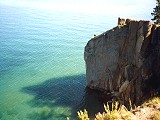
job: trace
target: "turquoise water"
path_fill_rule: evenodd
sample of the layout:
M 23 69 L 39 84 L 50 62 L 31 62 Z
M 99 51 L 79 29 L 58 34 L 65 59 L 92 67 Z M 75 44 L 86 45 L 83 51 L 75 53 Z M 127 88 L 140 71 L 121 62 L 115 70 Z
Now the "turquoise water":
M 85 89 L 86 84 L 85 73 L 85 64 L 83 58 L 84 47 L 89 39 L 95 34 L 99 34 L 117 25 L 117 19 L 121 13 L 119 12 L 113 15 L 103 14 L 96 14 L 83 13 L 72 11 L 63 11 L 43 9 L 29 7 L 11 6 L 0 4 L 0 25 L 1 23 L 0 32 L 0 120 L 64 120 L 68 116 L 74 119 L 78 110 L 86 108 L 90 111 L 91 114 L 95 114 L 98 111 L 102 110 L 103 103 L 98 99 L 97 95 Z M 145 10 L 142 12 L 137 14 L 137 13 L 128 14 L 123 13 L 123 16 L 131 16 L 136 19 L 145 19 L 150 20 L 151 16 Z

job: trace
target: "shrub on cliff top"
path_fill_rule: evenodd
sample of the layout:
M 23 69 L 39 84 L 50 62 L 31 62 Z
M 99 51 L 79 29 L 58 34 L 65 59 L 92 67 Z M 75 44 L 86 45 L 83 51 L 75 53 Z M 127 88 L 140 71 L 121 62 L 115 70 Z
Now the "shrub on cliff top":
M 151 14 L 153 17 L 153 19 L 151 20 L 155 21 L 156 24 L 160 24 L 160 0 L 155 0 L 157 1 L 156 5 L 157 4 L 155 8 L 152 8 L 154 9 L 152 14 L 151 12 Z

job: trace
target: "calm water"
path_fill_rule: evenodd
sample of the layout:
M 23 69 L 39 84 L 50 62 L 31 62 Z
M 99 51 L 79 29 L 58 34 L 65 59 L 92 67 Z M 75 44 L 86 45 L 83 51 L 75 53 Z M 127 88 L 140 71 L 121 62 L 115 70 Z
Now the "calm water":
M 86 84 L 85 75 L 85 64 L 83 58 L 83 53 L 84 47 L 89 39 L 95 34 L 99 34 L 117 25 L 117 18 L 122 13 L 118 12 L 114 15 L 102 14 L 90 14 L 70 12 L 42 9 L 35 9 L 28 7 L 9 6 L 0 4 L 0 120 L 64 120 L 68 116 L 75 119 L 77 110 L 86 108 L 90 111 L 90 115 L 102 109 L 102 104 L 99 100 L 96 94 L 94 94 L 85 89 Z M 128 16 L 137 19 L 145 19 L 150 20 L 151 18 L 150 13 L 148 13 L 144 10 L 143 12 L 137 14 L 137 13 L 128 14 L 123 13 L 123 16 Z

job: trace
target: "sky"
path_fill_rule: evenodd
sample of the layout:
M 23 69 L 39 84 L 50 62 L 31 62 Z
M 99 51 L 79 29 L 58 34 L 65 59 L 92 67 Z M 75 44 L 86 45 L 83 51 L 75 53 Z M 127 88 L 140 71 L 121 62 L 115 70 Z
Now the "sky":
M 139 12 L 143 11 L 151 13 L 156 4 L 156 0 L 0 0 L 0 4 L 3 5 L 3 4 L 13 6 L 20 6 L 37 8 L 46 9 L 60 10 L 67 11 L 71 11 L 92 13 L 113 14 L 118 12 L 123 14 L 124 13 L 128 12 L 128 14 L 131 12 Z

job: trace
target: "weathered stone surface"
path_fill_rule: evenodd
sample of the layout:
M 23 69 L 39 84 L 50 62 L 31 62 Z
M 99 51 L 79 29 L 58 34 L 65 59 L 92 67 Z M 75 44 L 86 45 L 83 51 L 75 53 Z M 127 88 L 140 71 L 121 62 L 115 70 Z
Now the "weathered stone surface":
M 87 84 L 90 88 L 99 90 L 103 90 L 114 93 L 120 92 L 122 101 L 128 101 L 130 97 L 133 102 L 139 102 L 148 94 L 160 88 L 160 26 L 153 25 L 150 21 L 138 21 L 127 19 L 127 20 L 120 18 L 118 20 L 118 26 L 110 30 L 105 32 L 100 35 L 93 38 L 88 42 L 85 48 L 84 57 L 86 64 L 86 72 Z

